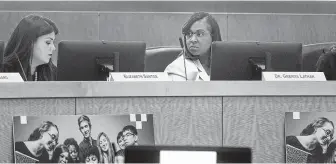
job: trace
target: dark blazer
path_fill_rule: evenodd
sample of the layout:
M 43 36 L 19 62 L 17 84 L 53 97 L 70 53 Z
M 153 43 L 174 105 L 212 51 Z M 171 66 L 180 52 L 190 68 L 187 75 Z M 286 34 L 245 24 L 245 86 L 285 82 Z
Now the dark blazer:
M 327 80 L 336 80 L 336 52 L 332 52 L 330 51 L 320 56 L 316 65 L 317 69 L 316 71 L 319 72 L 324 72 L 325 76 Z

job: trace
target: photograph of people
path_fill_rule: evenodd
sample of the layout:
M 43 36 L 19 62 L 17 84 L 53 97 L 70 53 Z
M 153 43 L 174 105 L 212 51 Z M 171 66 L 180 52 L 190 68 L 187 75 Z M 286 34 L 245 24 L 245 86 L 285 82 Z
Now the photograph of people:
M 69 150 L 67 146 L 62 144 L 61 144 L 59 145 L 58 145 L 54 151 L 52 158 L 52 163 L 68 163 L 70 158 L 69 154 Z
M 84 154 L 88 151 L 91 146 L 96 147 L 97 145 L 97 141 L 92 138 L 91 135 L 91 129 L 92 127 L 91 122 L 89 117 L 85 115 L 83 115 L 78 118 L 78 123 L 79 129 L 81 133 L 83 136 L 83 140 L 79 145 L 79 161 L 81 162 L 85 162 Z
M 183 50 L 177 58 L 171 63 L 167 66 L 164 72 L 167 72 L 169 77 L 174 81 L 184 81 L 188 80 L 197 81 L 210 81 L 211 47 L 212 42 L 217 41 L 221 41 L 221 35 L 219 26 L 217 22 L 210 14 L 203 12 L 198 12 L 193 14 L 185 24 L 182 29 L 183 39 Z
M 124 132 L 120 131 L 117 136 L 117 141 L 118 145 L 121 150 L 125 149 L 125 143 L 123 137 L 123 133 Z
M 149 145 L 154 145 L 154 133 L 153 114 L 137 114 L 140 120 L 132 121 L 134 114 L 127 115 L 68 115 L 46 116 L 13 116 L 13 136 L 15 144 L 15 163 L 33 163 L 37 162 L 50 163 L 124 163 L 124 150 L 126 146 L 131 146 L 140 144 Z M 142 122 L 141 119 L 145 115 L 146 121 Z M 139 128 L 139 122 L 142 124 Z M 27 139 L 29 135 L 28 142 Z M 76 141 L 81 141 L 80 143 Z
M 115 154 L 115 150 L 114 150 L 111 142 L 107 135 L 103 132 L 102 132 L 98 134 L 97 141 L 99 143 L 97 143 L 100 156 L 100 160 L 99 163 L 112 163 L 114 162 Z
M 138 134 L 137 130 L 134 126 L 130 125 L 125 126 L 122 130 L 123 134 L 123 139 L 125 143 L 125 147 L 129 146 L 133 146 L 138 145 Z
M 85 154 L 83 154 L 85 161 L 86 164 L 95 164 L 99 163 L 100 159 L 99 151 L 97 147 L 95 146 L 93 146 L 89 148 L 88 151 L 85 152 Z
M 332 143 L 334 136 L 334 125 L 332 121 L 325 117 L 318 117 L 318 118 L 314 120 L 309 124 L 301 131 L 300 135 L 295 136 L 293 135 L 286 136 L 286 145 L 289 145 L 294 147 L 304 152 L 306 152 L 310 154 L 311 155 L 308 155 L 306 163 L 322 163 L 329 159 L 328 154 L 332 154 L 331 153 L 327 151 L 332 151 L 328 148 L 331 143 Z
M 71 163 L 79 163 L 79 159 L 78 154 L 79 150 L 79 146 L 77 142 L 74 138 L 67 138 L 64 142 L 63 144 L 67 146 L 68 146 L 69 150 L 69 154 L 71 159 Z
M 39 163 L 48 163 L 50 162 L 49 157 L 47 150 L 53 150 L 58 143 L 58 139 L 59 133 L 58 128 L 56 125 L 49 121 L 45 121 L 31 133 L 27 141 L 21 141 L 15 142 L 15 152 L 19 152 L 30 157 L 34 159 Z
M 4 51 L 4 55 L 1 72 L 19 72 L 21 76 L 24 81 L 56 81 L 56 67 L 51 60 L 52 54 L 55 49 L 54 41 L 56 36 L 59 32 L 54 22 L 47 18 L 37 15 L 32 14 L 25 17 L 20 21 L 9 39 Z

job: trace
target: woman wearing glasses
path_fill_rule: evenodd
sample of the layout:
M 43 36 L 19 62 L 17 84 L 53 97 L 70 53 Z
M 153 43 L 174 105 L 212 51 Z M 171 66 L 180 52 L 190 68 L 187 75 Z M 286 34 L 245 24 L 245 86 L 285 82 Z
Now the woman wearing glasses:
M 334 130 L 334 126 L 333 122 L 326 118 L 322 117 L 321 117 L 311 123 L 301 132 L 300 136 L 287 136 L 286 139 L 286 144 L 301 150 L 310 154 L 307 159 L 307 163 L 317 163 L 325 161 L 327 157 L 326 156 L 328 148 L 330 144 L 333 139 Z
M 38 163 L 46 163 L 50 162 L 49 157 L 49 155 L 47 151 L 53 151 L 55 147 L 58 143 L 58 139 L 59 135 L 58 127 L 50 121 L 45 121 L 47 122 L 44 122 L 32 132 L 33 133 L 29 136 L 28 141 L 20 141 L 15 143 L 15 149 L 16 163 L 26 163 L 26 161 L 18 161 L 21 159 L 28 159 L 31 161 L 35 161 Z
M 197 12 L 199 13 L 194 13 L 182 28 L 183 40 L 181 44 L 183 50 L 180 54 L 177 59 L 167 66 L 165 70 L 173 81 L 184 81 L 188 80 L 197 81 L 210 81 L 210 72 L 211 46 L 212 42 L 217 41 L 221 41 L 221 36 L 219 27 L 217 22 L 210 14 L 203 12 Z

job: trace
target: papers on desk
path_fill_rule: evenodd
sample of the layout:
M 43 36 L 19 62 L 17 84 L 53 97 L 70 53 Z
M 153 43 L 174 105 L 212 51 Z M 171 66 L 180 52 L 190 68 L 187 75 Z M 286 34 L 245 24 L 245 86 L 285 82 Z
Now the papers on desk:
M 45 162 L 44 160 L 49 159 L 52 154 L 54 155 L 62 149 L 63 150 L 62 146 L 69 148 L 70 146 L 66 144 L 71 140 L 77 142 L 78 145 L 82 144 L 77 152 L 79 153 L 76 159 L 81 161 L 72 160 L 70 157 L 68 163 L 85 163 L 85 155 L 80 159 L 81 153 L 84 155 L 91 151 L 100 149 L 103 150 L 111 150 L 115 157 L 119 156 L 117 160 L 123 160 L 124 156 L 124 149 L 129 146 L 138 145 L 155 145 L 154 134 L 153 114 L 128 114 L 126 115 L 63 115 L 53 116 L 13 116 L 13 133 L 14 149 L 15 163 L 55 163 L 59 162 L 57 157 L 50 161 Z M 33 145 L 33 143 L 25 144 L 32 135 L 36 129 L 43 129 L 50 126 L 54 128 L 56 124 L 58 130 L 50 128 L 41 132 L 43 140 L 42 143 L 47 142 L 48 148 L 45 147 L 48 153 L 43 153 L 42 157 L 34 157 L 27 147 L 27 145 Z M 34 140 L 39 140 L 39 137 L 36 132 L 33 136 Z M 82 119 L 79 124 L 77 122 Z M 87 144 L 91 141 L 90 145 Z M 104 144 L 99 144 L 100 142 Z

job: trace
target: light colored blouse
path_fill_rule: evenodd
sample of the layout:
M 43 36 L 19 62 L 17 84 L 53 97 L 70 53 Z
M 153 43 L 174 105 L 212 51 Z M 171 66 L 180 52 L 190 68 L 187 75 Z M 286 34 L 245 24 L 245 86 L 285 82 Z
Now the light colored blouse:
M 210 81 L 210 77 L 206 72 L 204 68 L 199 60 L 195 60 L 185 59 L 185 61 L 184 62 L 184 57 L 185 56 L 181 55 L 170 64 L 167 66 L 164 72 L 167 72 L 168 76 L 170 77 L 172 81 Z M 187 79 L 186 77 L 187 75 Z

